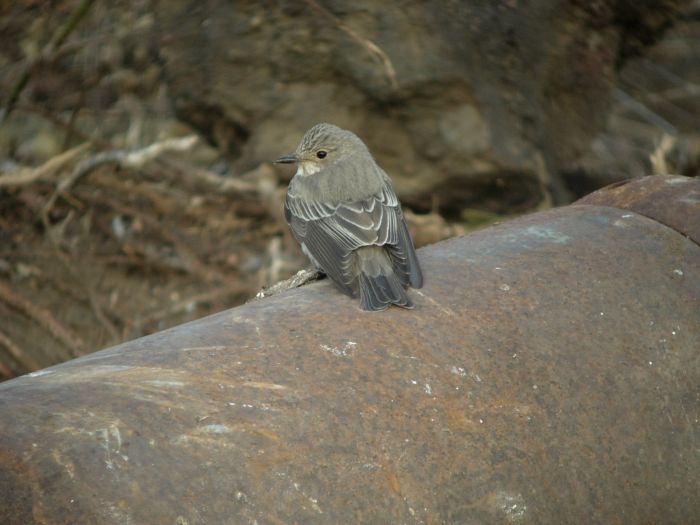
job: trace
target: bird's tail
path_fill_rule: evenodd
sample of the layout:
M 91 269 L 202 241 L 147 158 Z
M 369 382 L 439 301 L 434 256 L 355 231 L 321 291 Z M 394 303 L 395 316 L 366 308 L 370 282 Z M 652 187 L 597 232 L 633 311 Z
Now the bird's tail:
M 384 248 L 379 246 L 371 246 L 358 249 L 355 254 L 358 273 L 358 284 L 361 309 L 369 311 L 384 310 L 391 304 L 410 309 L 414 306 L 399 278 L 395 273 L 390 259 Z

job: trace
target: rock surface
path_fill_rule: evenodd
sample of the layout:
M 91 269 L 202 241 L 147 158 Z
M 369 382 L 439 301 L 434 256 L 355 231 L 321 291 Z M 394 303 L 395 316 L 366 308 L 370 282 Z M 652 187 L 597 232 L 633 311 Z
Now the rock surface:
M 293 147 L 305 129 L 322 120 L 351 128 L 363 137 L 395 181 L 402 200 L 420 212 L 439 206 L 447 215 L 457 216 L 462 209 L 474 207 L 497 213 L 531 210 L 542 204 L 570 202 L 573 198 L 564 176 L 574 178 L 573 190 L 578 196 L 605 182 L 605 165 L 588 158 L 578 162 L 605 128 L 618 81 L 618 72 L 629 59 L 645 51 L 692 1 L 666 0 L 655 2 L 552 0 L 529 3 L 512 1 L 420 2 L 405 0 L 385 5 L 364 0 L 306 1 L 265 3 L 171 1 L 136 2 L 127 9 L 97 1 L 73 36 L 84 43 L 41 64 L 28 89 L 28 98 L 45 110 L 59 113 L 84 108 L 74 123 L 80 129 L 103 128 L 109 120 L 85 114 L 109 109 L 124 115 L 110 126 L 114 131 L 128 126 L 127 141 L 145 131 L 136 125 L 144 114 L 168 117 L 168 107 L 227 155 L 235 173 L 245 172 Z M 3 8 L 1 64 L 0 89 L 9 93 L 21 70 L 22 59 L 39 55 L 59 22 L 68 18 L 77 2 L 39 8 L 32 2 L 16 2 Z M 62 141 L 39 134 L 20 151 L 26 156 L 59 149 Z M 31 125 L 23 122 L 24 134 L 36 134 Z M 579 193 L 581 172 L 589 185 Z M 639 173 L 639 154 L 633 170 L 625 173 Z M 138 106 L 143 98 L 151 98 L 147 106 Z
M 340 1 L 321 3 L 310 0 L 303 2 L 238 6 L 221 1 L 198 4 L 187 1 L 157 2 L 155 12 L 165 70 L 178 115 L 206 133 L 238 159 L 238 165 L 245 169 L 294 147 L 302 132 L 316 122 L 329 121 L 352 129 L 365 138 L 382 165 L 392 174 L 404 200 L 418 209 L 429 207 L 428 195 L 435 195 L 444 211 L 476 204 L 495 211 L 529 209 L 550 196 L 558 203 L 568 198 L 560 169 L 587 150 L 591 139 L 605 125 L 618 66 L 658 36 L 684 2 L 602 2 L 552 1 L 529 3 L 507 2 L 394 2 L 389 6 L 368 1 Z

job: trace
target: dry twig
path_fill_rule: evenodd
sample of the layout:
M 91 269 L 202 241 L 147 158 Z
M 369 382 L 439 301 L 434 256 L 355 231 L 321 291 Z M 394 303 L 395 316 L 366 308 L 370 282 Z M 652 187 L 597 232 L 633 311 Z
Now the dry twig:
M 8 187 L 26 185 L 33 183 L 39 180 L 44 180 L 55 174 L 89 148 L 89 143 L 84 143 L 53 157 L 40 166 L 35 168 L 23 168 L 13 173 L 4 174 L 0 176 L 0 187 Z
M 31 77 L 38 65 L 48 60 L 56 53 L 89 10 L 95 0 L 83 0 L 71 14 L 67 21 L 60 27 L 46 47 L 39 55 L 26 65 L 22 74 L 13 88 L 4 109 L 0 115 L 0 125 L 6 120 L 14 108 L 22 92 L 27 85 Z
M 673 148 L 677 142 L 676 138 L 665 133 L 662 137 L 660 142 L 653 152 L 649 156 L 651 167 L 651 171 L 653 175 L 662 174 L 668 174 L 669 170 L 666 159 L 667 155 Z
M 178 269 L 184 269 L 200 276 L 205 282 L 228 282 L 229 280 L 224 274 L 204 263 L 196 252 L 172 230 L 168 227 L 163 225 L 159 221 L 132 207 L 118 203 L 110 199 L 100 196 L 92 196 L 93 201 L 101 203 L 111 208 L 121 214 L 139 218 L 143 224 L 159 234 L 163 238 L 171 243 L 183 263 L 183 267 Z
M 83 161 L 76 166 L 70 176 L 60 182 L 57 188 L 57 193 L 65 192 L 81 178 L 94 170 L 101 165 L 113 163 L 123 167 L 136 169 L 142 167 L 147 163 L 153 160 L 163 153 L 169 151 L 186 151 L 193 147 L 198 139 L 194 134 L 186 137 L 168 139 L 154 143 L 144 148 L 132 151 L 116 150 L 101 152 Z
M 8 335 L 1 331 L 0 332 L 0 345 L 5 347 L 14 360 L 22 366 L 26 371 L 33 371 L 42 368 L 34 358 L 23 351 Z
M 51 111 L 41 106 L 30 103 L 22 103 L 16 105 L 16 110 L 26 113 L 30 113 L 40 117 L 53 125 L 66 131 L 66 140 L 70 140 L 74 138 L 81 142 L 86 142 L 98 149 L 105 150 L 112 148 L 111 143 L 97 136 L 86 133 L 74 125 L 74 120 L 79 112 L 84 108 L 78 106 L 71 113 L 71 117 L 69 121 L 64 120 L 61 116 L 55 114 Z M 66 149 L 67 145 L 63 147 Z
M 11 379 L 14 375 L 10 369 L 1 362 L 0 363 L 0 377 L 3 377 L 7 379 Z
M 82 340 L 68 328 L 63 325 L 55 318 L 51 312 L 33 304 L 22 296 L 11 290 L 8 284 L 0 279 L 0 298 L 8 304 L 36 321 L 42 326 L 58 341 L 67 347 L 69 351 L 68 359 L 82 355 L 84 348 L 84 344 Z
M 194 134 L 186 137 L 169 139 L 154 143 L 144 148 L 133 151 L 114 150 L 99 153 L 79 163 L 74 169 L 70 176 L 60 181 L 56 189 L 44 207 L 42 214 L 42 219 L 46 227 L 49 223 L 48 216 L 59 195 L 66 192 L 82 177 L 88 174 L 101 165 L 113 163 L 128 168 L 139 168 L 167 151 L 185 151 L 194 146 L 198 139 Z
M 243 294 L 249 294 L 251 289 L 238 283 L 234 284 L 195 295 L 169 305 L 166 308 L 144 314 L 139 319 L 139 324 L 144 325 L 148 325 L 152 323 L 161 321 L 173 315 L 179 314 L 186 311 L 196 304 L 213 301 L 230 295 Z

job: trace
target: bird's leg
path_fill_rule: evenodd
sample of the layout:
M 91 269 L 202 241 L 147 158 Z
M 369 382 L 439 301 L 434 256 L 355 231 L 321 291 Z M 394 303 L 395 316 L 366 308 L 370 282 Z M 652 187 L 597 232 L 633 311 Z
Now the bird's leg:
M 325 273 L 316 268 L 302 269 L 289 279 L 276 283 L 270 287 L 264 288 L 256 294 L 255 299 L 260 299 L 281 293 L 286 290 L 296 288 L 325 277 Z
M 312 268 L 304 269 L 297 272 L 289 281 L 292 281 L 290 288 L 302 286 L 310 282 L 321 279 L 326 277 L 326 275 L 321 269 L 317 267 Z

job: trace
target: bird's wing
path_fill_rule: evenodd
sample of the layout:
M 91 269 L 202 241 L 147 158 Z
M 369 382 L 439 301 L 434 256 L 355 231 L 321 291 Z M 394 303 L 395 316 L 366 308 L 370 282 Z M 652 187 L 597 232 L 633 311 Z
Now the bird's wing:
M 422 272 L 420 268 L 414 246 L 403 215 L 399 206 L 398 212 L 400 219 L 396 222 L 398 223 L 397 242 L 387 246 L 395 271 L 404 285 L 410 284 L 413 288 L 421 288 L 423 284 Z
M 285 202 L 285 217 L 295 237 L 320 265 L 324 272 L 349 294 L 353 293 L 353 281 L 356 277 L 350 266 L 352 262 L 352 252 L 361 247 L 373 245 L 386 245 L 401 281 L 405 284 L 422 283 L 416 256 L 397 197 L 390 186 L 386 186 L 377 193 L 362 201 L 341 203 L 331 205 L 300 198 L 289 190 Z
M 395 271 L 404 285 L 410 285 L 415 288 L 421 288 L 423 284 L 423 278 L 415 250 L 398 198 L 395 193 L 388 178 L 388 176 L 384 175 L 386 183 L 381 191 L 384 193 L 383 201 L 385 205 L 392 208 L 395 214 L 394 222 L 396 226 L 395 235 L 392 241 L 387 243 L 387 246 L 393 265 Z

